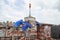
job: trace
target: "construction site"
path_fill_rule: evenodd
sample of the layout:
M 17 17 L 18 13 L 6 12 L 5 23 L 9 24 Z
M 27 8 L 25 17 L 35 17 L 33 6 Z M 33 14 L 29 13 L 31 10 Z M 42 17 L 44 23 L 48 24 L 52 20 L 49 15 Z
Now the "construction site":
M 28 17 L 24 17 L 25 22 L 26 21 L 30 21 L 31 25 L 32 23 L 32 28 L 28 28 L 26 32 L 26 36 L 25 36 L 23 31 L 22 30 L 22 25 L 20 25 L 17 31 L 13 24 L 13 22 L 7 22 L 7 24 L 2 23 L 4 24 L 0 24 L 0 40 L 58 40 L 60 39 L 55 39 L 51 37 L 51 27 L 56 26 L 60 26 L 60 25 L 49 24 L 45 23 L 40 23 L 39 26 L 36 26 L 36 18 L 32 16 L 31 15 L 31 3 L 29 3 L 29 16 Z

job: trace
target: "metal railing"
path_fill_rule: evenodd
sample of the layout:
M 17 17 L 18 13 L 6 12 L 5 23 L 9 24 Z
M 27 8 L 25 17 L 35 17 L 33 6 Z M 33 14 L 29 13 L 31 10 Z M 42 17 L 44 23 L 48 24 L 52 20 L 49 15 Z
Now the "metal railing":
M 0 37 L 0 40 L 35 40 L 36 38 L 36 36 L 35 35 L 28 37 L 20 36 L 8 37 Z
M 0 40 L 12 40 L 12 37 L 0 37 Z

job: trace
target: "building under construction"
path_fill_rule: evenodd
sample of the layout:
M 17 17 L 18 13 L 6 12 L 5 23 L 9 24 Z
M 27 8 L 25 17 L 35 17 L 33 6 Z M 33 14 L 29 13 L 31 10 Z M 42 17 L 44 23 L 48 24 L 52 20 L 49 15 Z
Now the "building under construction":
M 24 18 L 26 22 L 27 21 L 29 20 L 33 27 L 30 29 L 28 28 L 27 32 L 25 33 L 27 33 L 27 37 L 24 37 L 24 34 L 22 30 L 21 32 L 22 28 L 21 30 L 22 26 L 21 24 L 20 26 L 17 31 L 16 29 L 13 25 L 13 23 L 11 22 L 6 25 L 0 25 L 0 40 L 56 40 L 52 38 L 51 37 L 51 27 L 55 25 L 53 24 L 40 23 L 40 25 L 38 26 L 36 26 L 36 18 L 31 16 L 31 4 L 29 4 L 29 16 Z

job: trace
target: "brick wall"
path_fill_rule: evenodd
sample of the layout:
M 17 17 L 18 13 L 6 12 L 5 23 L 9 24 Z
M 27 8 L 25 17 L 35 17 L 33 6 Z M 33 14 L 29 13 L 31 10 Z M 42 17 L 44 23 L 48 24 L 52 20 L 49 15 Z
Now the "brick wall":
M 37 38 L 40 40 L 52 40 L 51 35 L 50 37 L 51 30 L 50 32 L 51 28 L 50 26 L 47 26 L 47 29 L 45 28 L 46 26 L 39 26 L 41 27 L 37 27 Z

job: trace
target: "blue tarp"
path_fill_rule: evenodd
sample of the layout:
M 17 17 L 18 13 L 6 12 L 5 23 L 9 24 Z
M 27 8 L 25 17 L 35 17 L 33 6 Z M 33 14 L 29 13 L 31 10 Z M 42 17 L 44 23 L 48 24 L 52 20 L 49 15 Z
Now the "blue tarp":
M 40 23 L 36 21 L 36 25 L 39 26 L 40 24 Z
M 27 29 L 32 27 L 32 25 L 26 21 L 25 20 L 24 25 L 22 28 L 23 31 L 26 31 Z
M 23 20 L 20 20 L 14 23 L 14 27 L 16 27 L 16 28 L 20 26 L 22 23 L 23 25 Z
M 27 21 L 20 20 L 14 23 L 14 28 L 15 26 L 18 30 L 18 27 L 22 24 L 24 24 L 22 28 L 23 31 L 26 31 L 27 29 L 32 27 L 32 25 Z M 38 22 L 36 22 L 36 25 L 39 26 L 41 24 Z

